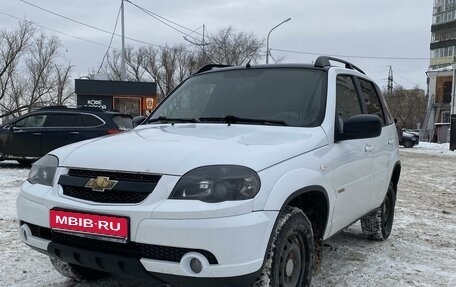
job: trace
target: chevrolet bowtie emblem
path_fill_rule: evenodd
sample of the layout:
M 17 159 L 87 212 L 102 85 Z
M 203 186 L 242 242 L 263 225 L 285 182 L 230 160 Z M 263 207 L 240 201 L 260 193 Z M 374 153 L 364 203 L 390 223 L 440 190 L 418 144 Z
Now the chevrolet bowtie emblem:
M 90 188 L 94 191 L 103 192 L 106 190 L 111 190 L 118 182 L 119 181 L 109 180 L 109 177 L 105 177 L 99 176 L 95 179 L 95 178 L 90 179 L 85 186 L 86 188 Z

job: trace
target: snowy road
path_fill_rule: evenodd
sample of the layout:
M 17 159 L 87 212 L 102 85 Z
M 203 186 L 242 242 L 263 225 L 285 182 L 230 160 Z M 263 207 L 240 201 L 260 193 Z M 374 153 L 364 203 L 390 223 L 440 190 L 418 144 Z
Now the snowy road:
M 326 286 L 334 287 L 357 286 L 381 287 L 386 286 L 427 286 L 432 287 L 441 286 L 456 287 L 456 152 L 447 152 L 448 146 L 421 143 L 418 147 L 411 149 L 401 149 L 402 163 L 402 174 L 400 182 L 395 222 L 390 240 L 383 242 L 373 242 L 363 239 L 358 223 L 325 242 L 322 268 L 320 273 L 313 279 L 313 287 Z M 0 286 L 54 286 L 58 287 L 83 286 L 160 286 L 139 280 L 123 279 L 113 277 L 90 284 L 78 283 L 65 278 L 52 269 L 47 257 L 21 244 L 17 232 L 17 223 L 15 217 L 15 200 L 21 183 L 27 176 L 28 170 L 20 167 L 13 162 L 1 162 L 0 170 Z

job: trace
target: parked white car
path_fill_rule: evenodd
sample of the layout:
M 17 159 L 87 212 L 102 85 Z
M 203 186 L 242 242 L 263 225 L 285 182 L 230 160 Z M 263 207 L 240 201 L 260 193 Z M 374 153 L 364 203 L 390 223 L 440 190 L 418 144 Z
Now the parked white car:
M 17 215 L 20 222 L 20 235 L 24 243 L 50 256 L 52 265 L 63 275 L 76 279 L 94 279 L 112 273 L 135 277 L 156 278 L 169 283 L 183 283 L 187 286 L 248 286 L 255 283 L 272 286 L 310 286 L 312 271 L 318 269 L 323 241 L 360 219 L 363 232 L 368 239 L 383 240 L 388 238 L 392 228 L 400 166 L 396 128 L 379 89 L 360 69 L 349 63 L 335 58 L 319 57 L 313 65 L 294 64 L 229 67 L 207 66 L 180 84 L 141 125 L 129 132 L 72 144 L 52 151 L 34 164 L 17 200 Z M 343 67 L 331 66 L 332 61 L 342 62 Z

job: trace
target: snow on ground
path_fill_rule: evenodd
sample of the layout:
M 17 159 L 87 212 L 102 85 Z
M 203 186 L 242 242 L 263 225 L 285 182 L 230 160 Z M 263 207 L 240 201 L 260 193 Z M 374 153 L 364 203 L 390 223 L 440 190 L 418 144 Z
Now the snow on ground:
M 392 286 L 403 287 L 407 286 L 418 287 L 456 287 L 456 152 L 450 152 L 447 145 L 422 143 L 411 149 L 401 148 L 402 172 L 399 189 L 395 221 L 391 237 L 386 242 L 375 242 L 366 240 L 362 235 L 359 222 L 330 239 L 324 243 L 322 267 L 320 273 L 314 277 L 312 287 L 325 287 L 366 286 L 375 287 Z M 46 256 L 31 249 L 21 243 L 17 233 L 17 225 L 15 207 L 15 201 L 21 182 L 27 177 L 28 171 L 13 162 L 0 162 L 0 286 L 32 286 L 77 287 L 100 286 L 148 287 L 160 286 L 144 281 L 112 277 L 92 283 L 78 283 L 63 277 L 52 268 Z
M 449 143 L 440 144 L 425 142 L 420 142 L 419 145 L 412 147 L 414 148 L 406 149 L 401 149 L 405 152 L 422 154 L 435 155 L 447 156 L 452 157 L 456 157 L 456 150 L 454 151 L 450 151 L 449 148 Z

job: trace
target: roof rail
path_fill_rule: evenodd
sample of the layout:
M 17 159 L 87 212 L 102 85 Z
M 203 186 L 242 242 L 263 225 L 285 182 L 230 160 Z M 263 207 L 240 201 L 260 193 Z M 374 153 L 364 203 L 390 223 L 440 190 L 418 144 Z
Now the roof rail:
M 198 74 L 204 72 L 209 71 L 215 68 L 218 68 L 231 67 L 231 65 L 219 64 L 209 64 L 200 68 L 195 74 Z
M 105 111 L 103 109 L 99 107 L 89 106 L 78 106 L 77 109 L 84 111 L 96 111 L 101 112 Z
M 339 62 L 345 64 L 345 68 L 356 70 L 361 73 L 364 74 L 365 74 L 365 72 L 356 66 L 349 62 L 338 58 L 326 56 L 319 56 L 315 62 L 314 66 L 317 67 L 321 68 L 329 66 L 331 66 L 330 61 L 334 61 Z
M 40 108 L 39 110 L 66 110 L 69 108 L 66 106 L 61 105 L 57 105 L 55 106 L 48 106 Z
M 61 105 L 57 105 L 59 106 L 51 106 L 43 107 L 38 110 L 43 111 L 78 111 L 76 110 L 83 111 L 97 111 L 101 112 L 104 110 L 99 107 L 85 106 L 69 107 Z

